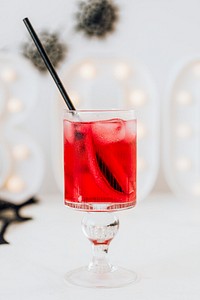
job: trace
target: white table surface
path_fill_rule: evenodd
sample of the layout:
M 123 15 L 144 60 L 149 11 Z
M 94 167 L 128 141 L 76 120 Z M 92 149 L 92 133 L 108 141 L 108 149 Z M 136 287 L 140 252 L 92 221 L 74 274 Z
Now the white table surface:
M 140 275 L 140 280 L 136 283 L 122 288 L 108 289 L 94 289 L 71 286 L 64 281 L 64 274 L 71 269 L 87 264 L 91 256 L 90 242 L 83 235 L 80 224 L 84 213 L 75 211 L 64 207 L 61 195 L 44 195 L 40 197 L 40 203 L 24 208 L 23 214 L 33 216 L 34 220 L 23 223 L 10 225 L 6 234 L 6 238 L 11 245 L 0 245 L 0 300 L 64 300 L 93 299 L 97 300 L 108 299 L 118 299 L 157 300 L 200 300 L 200 204 L 191 200 L 186 201 L 171 195 L 153 195 L 140 203 L 133 209 L 119 212 L 120 224 L 120 230 L 110 246 L 110 260 L 114 263 L 134 270 Z

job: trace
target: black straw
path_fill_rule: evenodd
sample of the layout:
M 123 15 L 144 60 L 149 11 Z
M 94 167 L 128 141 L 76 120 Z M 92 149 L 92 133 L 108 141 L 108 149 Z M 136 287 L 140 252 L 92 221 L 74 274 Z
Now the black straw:
M 39 52 L 46 66 L 53 78 L 64 100 L 70 110 L 76 110 L 65 89 L 61 81 L 52 64 L 50 60 L 47 55 L 46 51 L 45 51 L 43 46 L 37 35 L 30 22 L 28 18 L 24 18 L 23 21 L 25 24 Z

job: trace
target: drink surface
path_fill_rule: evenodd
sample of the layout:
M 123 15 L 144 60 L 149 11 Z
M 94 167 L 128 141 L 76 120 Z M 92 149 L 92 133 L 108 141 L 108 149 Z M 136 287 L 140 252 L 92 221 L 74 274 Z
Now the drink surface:
M 129 120 L 125 121 L 120 119 L 105 120 L 90 122 L 75 122 L 64 120 L 64 180 L 65 204 L 74 208 L 89 211 L 101 211 L 123 209 L 133 207 L 136 201 L 136 120 Z

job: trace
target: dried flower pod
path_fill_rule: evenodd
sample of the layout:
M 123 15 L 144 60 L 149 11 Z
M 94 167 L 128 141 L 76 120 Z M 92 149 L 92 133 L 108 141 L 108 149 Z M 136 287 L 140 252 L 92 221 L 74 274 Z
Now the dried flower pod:
M 54 33 L 52 34 L 45 31 L 42 31 L 40 35 L 40 39 L 47 53 L 47 54 L 55 68 L 63 61 L 66 55 L 67 50 L 67 46 L 59 41 L 59 37 L 58 34 Z M 31 40 L 30 40 L 22 46 L 22 50 L 24 57 L 28 58 L 37 69 L 42 72 L 47 72 L 47 69 L 33 41 Z
M 83 31 L 87 37 L 92 37 L 103 38 L 115 30 L 115 26 L 118 19 L 118 14 L 119 8 L 110 0 L 91 0 L 87 1 L 83 1 L 79 3 L 79 11 L 76 15 L 77 24 L 76 27 L 76 31 Z

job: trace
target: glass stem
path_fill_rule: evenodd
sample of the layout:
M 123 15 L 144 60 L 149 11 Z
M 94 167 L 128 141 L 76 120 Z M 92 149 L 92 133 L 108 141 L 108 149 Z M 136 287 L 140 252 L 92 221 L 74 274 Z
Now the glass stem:
M 93 257 L 91 262 L 88 267 L 89 270 L 97 273 L 101 273 L 110 272 L 112 269 L 112 265 L 109 263 L 108 258 L 108 245 L 103 244 L 101 245 L 97 245 L 93 244 Z
M 84 233 L 88 239 L 92 242 L 93 252 L 93 257 L 91 262 L 88 267 L 89 271 L 97 273 L 104 273 L 109 272 L 115 269 L 109 262 L 107 256 L 108 258 L 108 248 L 111 241 L 117 233 L 119 226 L 119 221 L 117 217 L 112 213 L 97 212 L 99 213 L 89 213 L 83 218 L 82 223 L 82 228 Z

